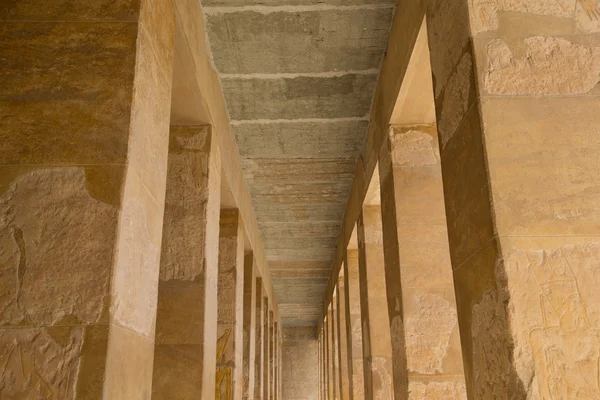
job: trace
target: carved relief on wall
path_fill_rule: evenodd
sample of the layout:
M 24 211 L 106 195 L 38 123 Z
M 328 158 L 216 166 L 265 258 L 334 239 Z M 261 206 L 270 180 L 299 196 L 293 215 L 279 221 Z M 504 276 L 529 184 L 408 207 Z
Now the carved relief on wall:
M 443 373 L 442 365 L 447 352 L 451 335 L 456 328 L 458 320 L 455 308 L 443 297 L 433 294 L 422 294 L 414 299 L 416 303 L 418 312 L 406 316 L 406 346 L 408 366 L 409 370 L 424 374 Z
M 573 8 L 576 4 L 588 21 L 598 21 L 600 15 L 598 9 L 599 4 L 597 0 L 538 0 L 534 1 L 522 0 L 470 0 L 471 27 L 474 34 L 481 32 L 498 30 L 499 14 L 504 11 L 526 13 L 544 16 L 548 16 L 566 18 L 573 18 Z M 575 16 L 580 28 L 582 27 L 579 23 L 580 16 Z
M 505 259 L 504 268 L 496 270 L 496 278 L 499 290 L 492 291 L 485 295 L 482 301 L 473 307 L 473 317 L 474 369 L 476 386 L 481 391 L 476 395 L 490 395 L 498 390 L 515 390 L 516 384 L 521 385 L 530 398 L 546 400 L 567 399 L 600 399 L 600 303 L 598 299 L 598 289 L 600 282 L 600 244 L 545 245 L 555 239 L 544 239 L 545 250 L 536 250 L 536 244 L 522 239 L 523 244 L 534 249 L 515 250 Z M 503 380 L 507 374 L 501 371 L 514 371 L 507 380 Z M 507 247 L 518 248 L 512 241 Z M 506 354 L 499 350 L 510 349 Z
M 543 252 L 539 257 L 529 260 L 529 270 L 534 275 L 539 291 L 539 307 L 543 324 L 530 332 L 530 342 L 541 399 L 600 399 L 600 330 L 590 322 L 587 313 L 587 305 L 580 292 L 577 277 L 560 250 L 553 252 Z
M 226 356 L 229 339 L 231 331 L 228 327 L 217 340 L 217 359 L 215 395 L 215 400 L 232 400 L 233 376 L 233 366 L 231 361 Z
M 43 329 L 3 329 L 0 334 L 0 399 L 75 399 L 75 389 L 80 359 L 80 354 L 83 341 L 83 328 L 69 328 L 62 327 Z

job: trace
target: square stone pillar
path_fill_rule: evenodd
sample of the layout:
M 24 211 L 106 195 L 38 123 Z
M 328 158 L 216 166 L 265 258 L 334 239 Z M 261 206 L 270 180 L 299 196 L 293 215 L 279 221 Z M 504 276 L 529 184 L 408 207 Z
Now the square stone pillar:
M 183 127 L 171 126 L 167 182 L 167 187 L 162 245 L 152 392 L 154 398 L 161 399 L 172 396 L 182 399 L 198 398 L 207 392 L 214 394 L 216 345 L 217 336 L 216 319 L 217 289 L 215 284 L 218 272 L 220 190 L 220 156 L 209 126 L 199 127 Z
M 388 301 L 386 293 L 386 279 L 382 239 L 381 208 L 377 205 L 364 206 L 357 223 L 357 232 L 359 251 L 359 266 L 363 346 L 365 399 L 381 399 L 385 400 L 394 398 L 392 364 L 392 340 L 390 332 L 390 322 L 388 312 Z
M 279 345 L 279 323 L 276 321 L 274 321 L 274 374 L 273 372 L 274 378 L 274 400 L 279 400 L 279 350 L 280 352 Z
M 173 59 L 174 15 L 171 1 L 131 1 L 126 4 L 80 2 L 73 6 L 52 0 L 38 3 L 16 2 L 2 4 L 0 46 L 2 52 L 0 178 L 0 355 L 2 365 L 0 398 L 78 398 L 149 399 L 151 390 L 160 253 L 166 182 Z
M 237 209 L 221 209 L 220 215 L 219 250 L 218 292 L 217 343 L 215 400 L 231 398 L 240 399 L 242 395 L 243 381 L 242 367 L 243 359 L 243 286 L 244 264 L 244 241 L 243 226 Z
M 335 359 L 336 357 L 335 347 L 334 314 L 333 307 L 333 303 L 330 303 L 328 309 L 328 319 L 327 323 L 328 333 L 327 331 L 328 339 L 328 352 L 329 372 L 329 376 L 330 398 L 336 400 L 338 391 L 337 386 L 336 373 L 337 375 Z
M 350 361 L 348 334 L 349 331 L 348 326 L 349 316 L 347 290 L 346 288 L 344 271 L 342 268 L 342 273 L 338 280 L 337 311 L 337 320 L 339 349 L 338 353 L 340 357 L 338 361 L 340 373 L 340 400 L 348 400 L 353 398 L 352 393 L 352 381 Z
M 322 393 L 323 384 L 322 369 L 323 371 L 322 364 L 322 330 L 319 330 L 318 333 L 318 398 L 319 400 L 323 399 L 323 391 Z
M 327 324 L 327 316 L 326 314 L 323 321 L 322 332 L 322 364 L 323 368 L 322 372 L 323 378 L 323 386 L 322 390 L 324 399 L 330 399 L 329 388 L 329 383 L 328 374 L 329 368 L 328 355 L 327 357 L 328 351 Z
M 244 384 L 243 389 L 243 399 L 254 399 L 254 387 L 256 383 L 255 376 L 255 365 L 256 343 L 255 337 L 256 333 L 256 317 L 261 315 L 256 313 L 256 269 L 254 263 L 253 253 L 251 252 L 244 257 L 244 280 L 243 303 L 243 380 Z
M 269 381 L 269 400 L 274 400 L 276 395 L 275 394 L 275 379 L 274 375 L 275 369 L 275 354 L 274 325 L 275 324 L 274 317 L 274 313 L 270 309 L 268 318 L 269 326 L 268 330 L 269 334 L 269 338 L 268 342 L 269 346 L 269 365 L 268 369 Z
M 264 364 L 264 290 L 262 280 L 260 277 L 256 277 L 255 288 L 255 309 L 256 313 L 255 324 L 255 365 L 254 370 L 255 374 L 254 383 L 254 399 L 256 400 L 263 399 L 263 386 L 264 380 L 263 378 Z
M 263 361 L 264 359 L 263 368 L 263 396 L 265 400 L 270 400 L 270 381 L 271 383 L 270 374 L 270 361 L 271 357 L 270 334 L 270 314 L 268 298 L 264 292 L 263 294 L 264 314 L 263 318 L 264 318 L 263 340 L 264 340 L 263 346 L 264 352 Z
M 600 45 L 597 1 L 562 0 L 557 2 L 497 2 L 465 1 L 432 1 L 428 25 L 434 81 L 448 229 L 467 384 L 470 398 L 599 398 L 600 314 L 598 261 L 600 257 L 600 191 L 598 127 L 600 120 L 598 92 Z
M 466 398 L 466 390 L 450 257 L 436 125 L 394 127 L 390 128 L 389 137 L 383 144 L 380 160 L 380 172 L 383 233 L 386 266 L 390 269 L 398 269 L 400 281 L 387 280 L 387 284 L 396 286 L 394 293 L 401 294 L 400 308 L 391 325 L 396 329 L 404 329 L 399 334 L 404 337 L 406 366 L 402 372 L 408 379 L 408 391 L 411 399 L 434 399 L 449 395 L 456 399 Z M 394 363 L 402 363 L 404 357 L 400 357 Z
M 340 399 L 341 387 L 340 380 L 339 353 L 339 347 L 338 326 L 337 319 L 338 321 L 337 298 L 337 286 L 334 292 L 333 297 L 331 302 L 332 314 L 332 325 L 331 329 L 332 339 L 332 357 L 334 384 L 334 399 Z
M 334 398 L 334 380 L 333 375 L 332 352 L 332 341 L 331 328 L 332 314 L 330 304 L 327 309 L 327 314 L 325 322 L 326 350 L 326 365 L 327 391 L 328 399 L 333 400 Z
M 347 315 L 349 314 L 348 325 L 349 357 L 351 361 L 352 381 L 352 396 L 354 400 L 364 400 L 364 379 L 363 356 L 362 330 L 361 321 L 361 299 L 359 283 L 359 264 L 358 249 L 352 249 L 348 248 L 347 253 L 346 261 L 343 265 L 344 269 L 344 275 L 347 298 L 348 310 Z M 352 245 L 357 246 L 357 244 Z

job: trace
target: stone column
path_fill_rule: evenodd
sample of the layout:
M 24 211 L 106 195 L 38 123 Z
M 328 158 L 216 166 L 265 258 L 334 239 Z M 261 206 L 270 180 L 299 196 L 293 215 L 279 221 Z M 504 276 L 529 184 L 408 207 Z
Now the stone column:
M 3 5 L 0 15 L 2 65 L 0 173 L 0 327 L 0 398 L 72 398 L 76 395 L 82 398 L 145 399 L 150 398 L 161 241 L 167 168 L 173 52 L 174 14 L 171 1 L 130 1 L 126 6 L 105 2 L 101 5 L 82 2 L 70 8 L 55 0 L 39 3 L 17 2 Z
M 264 321 L 263 340 L 264 340 L 263 345 L 264 352 L 263 359 L 264 360 L 263 367 L 263 396 L 265 400 L 270 400 L 270 359 L 271 355 L 270 344 L 270 337 L 269 306 L 268 297 L 266 297 L 266 293 L 263 293 L 264 314 L 263 317 Z
M 274 387 L 275 380 L 274 376 L 275 358 L 275 352 L 274 329 L 274 324 L 275 324 L 273 311 L 269 310 L 269 314 L 269 367 L 268 371 L 269 377 L 269 400 L 275 400 L 275 385 Z
M 243 307 L 244 238 L 243 229 L 238 210 L 234 209 L 221 209 L 220 214 L 218 292 L 217 344 L 216 373 L 216 382 L 215 395 L 216 399 L 241 398 L 243 385 L 242 370 L 243 353 L 242 349 L 243 339 L 242 315 Z
M 405 337 L 405 367 L 401 364 L 397 366 L 408 380 L 407 389 L 411 399 L 435 399 L 451 394 L 453 398 L 466 398 L 466 391 L 448 240 L 436 125 L 394 127 L 390 129 L 389 138 L 384 142 L 380 159 L 380 169 L 383 234 L 386 268 L 397 269 L 400 273 L 399 281 L 388 280 L 386 284 L 396 286 L 396 292 L 402 296 L 397 321 L 392 321 L 393 326 L 404 331 L 398 335 Z M 393 363 L 404 363 L 403 357 Z
M 324 397 L 329 400 L 331 398 L 329 386 L 329 370 L 328 347 L 328 337 L 327 333 L 328 329 L 327 324 L 327 314 L 324 317 L 322 333 L 323 341 L 323 354 L 322 352 L 323 360 L 323 373 L 324 385 L 323 389 Z
M 320 400 L 323 398 L 322 391 L 322 334 L 320 329 L 318 332 L 318 376 L 319 381 L 318 386 L 318 399 Z
M 390 324 L 386 291 L 386 281 L 382 240 L 381 209 L 376 205 L 364 206 L 357 225 L 357 233 L 359 249 L 359 265 L 363 346 L 365 399 L 393 399 L 392 347 L 392 340 L 390 332 Z
M 337 400 L 337 395 L 338 391 L 337 386 L 337 375 L 335 359 L 336 357 L 336 346 L 334 326 L 334 317 L 333 302 L 329 304 L 328 321 L 328 338 L 329 346 L 328 350 L 329 368 L 329 374 L 330 380 L 329 385 L 331 389 L 331 399 Z
M 600 258 L 599 157 L 598 127 L 600 120 L 598 90 L 600 51 L 598 1 L 565 0 L 550 4 L 540 1 L 499 3 L 442 1 L 432 8 L 428 24 L 436 102 L 448 230 L 468 391 L 471 398 L 523 397 L 556 398 L 600 397 L 599 377 L 600 340 L 600 302 L 596 293 L 600 277 L 597 266 Z
M 255 365 L 254 370 L 255 374 L 254 385 L 254 399 L 256 400 L 263 399 L 263 383 L 264 381 L 263 376 L 264 366 L 263 368 L 264 360 L 264 335 L 263 337 L 264 329 L 264 298 L 263 294 L 264 290 L 262 280 L 260 277 L 256 277 L 255 288 L 255 308 L 256 314 L 255 323 Z
M 361 320 L 361 305 L 359 281 L 359 272 L 358 249 L 347 249 L 346 261 L 343 266 L 348 308 L 347 315 L 349 314 L 348 319 L 347 335 L 349 342 L 349 347 L 348 352 L 351 363 L 352 373 L 352 393 L 353 399 L 358 400 L 364 399 L 364 379 L 363 356 L 362 331 Z M 357 246 L 357 244 L 352 245 Z
M 181 127 L 171 126 L 165 212 L 163 231 L 158 299 L 152 396 L 159 399 L 172 396 L 182 399 L 201 397 L 206 384 L 214 394 L 216 318 L 217 289 L 215 285 L 218 270 L 220 187 L 220 161 L 216 143 L 212 139 L 210 127 Z M 202 376 L 208 376 L 210 380 L 204 381 Z
M 256 314 L 256 268 L 255 268 L 253 255 L 251 252 L 244 257 L 244 278 L 243 301 L 243 399 L 253 399 L 255 381 L 255 341 L 255 332 L 256 316 L 261 314 Z
M 338 309 L 337 318 L 339 349 L 338 353 L 339 357 L 338 363 L 340 367 L 340 400 L 348 400 L 353 398 L 352 393 L 352 384 L 351 369 L 348 350 L 349 345 L 348 338 L 348 317 L 349 313 L 347 307 L 347 291 L 345 283 L 345 278 L 344 271 L 342 268 L 341 275 L 338 280 L 338 285 L 337 308 Z
M 332 359 L 334 371 L 334 398 L 337 400 L 341 399 L 341 372 L 339 362 L 339 350 L 340 352 L 339 339 L 338 308 L 337 293 L 339 289 L 338 289 L 336 285 L 333 296 L 331 304 L 332 310 L 332 340 L 333 344 Z
M 325 319 L 326 352 L 326 366 L 327 390 L 328 400 L 334 400 L 334 389 L 333 368 L 331 352 L 332 347 L 331 336 L 331 308 L 332 307 L 328 306 L 326 320 Z
M 279 329 L 279 325 L 277 321 L 274 321 L 274 370 L 273 374 L 274 382 L 274 397 L 273 395 L 274 400 L 279 400 L 279 332 L 278 334 Z

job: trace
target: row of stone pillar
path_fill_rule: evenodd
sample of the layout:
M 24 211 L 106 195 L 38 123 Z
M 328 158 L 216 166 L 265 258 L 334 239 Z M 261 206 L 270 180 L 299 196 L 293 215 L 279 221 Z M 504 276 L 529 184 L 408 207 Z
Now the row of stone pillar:
M 399 2 L 371 113 L 370 131 L 357 169 L 327 293 L 320 336 L 320 398 L 383 399 L 519 399 L 600 398 L 600 304 L 596 288 L 600 282 L 599 154 L 598 127 L 600 114 L 589 110 L 598 108 L 600 32 L 597 2 L 571 1 L 568 7 L 551 8 L 503 2 L 434 0 L 425 2 Z M 410 63 L 421 49 L 427 62 L 412 71 Z M 346 354 L 341 350 L 342 312 L 347 335 Z M 431 104 L 415 111 L 431 91 Z M 431 83 L 416 82 L 420 69 Z
M 252 251 L 258 251 L 257 232 L 245 232 L 241 213 L 221 198 L 222 189 L 232 187 L 247 197 L 244 218 L 248 215 L 249 196 L 243 184 L 241 169 L 233 170 L 231 156 L 238 150 L 222 145 L 227 127 L 219 126 L 219 136 L 208 126 L 174 126 L 171 117 L 175 58 L 186 55 L 198 60 L 207 56 L 199 42 L 202 17 L 199 2 L 147 0 L 118 5 L 107 2 L 86 2 L 67 8 L 53 0 L 34 7 L 22 1 L 2 10 L 2 53 L 13 61 L 3 66 L 2 123 L 3 139 L 0 149 L 0 399 L 40 398 L 80 399 L 280 399 L 281 335 L 275 304 L 264 260 L 258 266 Z M 199 89 L 214 103 L 222 95 L 207 84 Z M 187 86 L 199 86 L 199 81 L 189 79 Z M 202 77 L 210 76 L 211 68 L 204 68 Z M 196 111 L 203 105 L 189 104 Z
M 409 393 L 411 399 L 442 398 L 465 398 L 466 392 L 446 227 L 442 184 L 435 126 L 408 126 L 391 128 L 390 133 L 389 165 L 385 167 L 382 162 L 373 177 L 370 200 L 364 202 L 348 247 L 320 333 L 321 362 L 327 365 L 321 369 L 321 399 L 387 399 L 400 398 Z M 392 174 L 393 179 L 388 180 L 384 174 Z M 407 144 L 411 145 L 410 151 L 405 150 Z

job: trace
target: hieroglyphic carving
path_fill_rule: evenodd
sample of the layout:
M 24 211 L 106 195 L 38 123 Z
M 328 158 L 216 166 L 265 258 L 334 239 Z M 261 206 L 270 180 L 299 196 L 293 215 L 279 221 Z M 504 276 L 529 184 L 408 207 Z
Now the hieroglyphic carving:
M 0 333 L 0 399 L 74 399 L 83 337 L 83 328 L 71 328 L 62 327 L 42 329 L 3 329 Z M 51 334 L 50 330 L 61 331 Z
M 439 295 L 425 294 L 416 298 L 419 309 L 419 314 L 406 316 L 406 347 L 409 370 L 424 374 L 442 373 L 442 364 L 447 352 L 450 338 L 457 325 L 457 315 L 456 311 L 449 302 Z
M 586 304 L 581 295 L 575 273 L 560 250 L 549 252 L 543 252 L 540 257 L 533 259 L 529 257 L 529 270 L 534 275 L 540 291 L 540 309 L 543 321 L 542 326 L 531 330 L 530 341 L 541 399 L 600 399 L 600 329 L 591 325 L 586 310 Z M 556 323 L 549 322 L 554 317 Z
M 115 228 L 118 208 L 93 198 L 88 191 L 85 171 L 81 168 L 54 168 L 31 171 L 17 178 L 0 198 L 0 294 L 0 323 L 5 324 L 18 324 L 25 321 L 30 324 L 52 325 L 67 317 L 73 317 L 85 323 L 93 323 L 100 320 L 108 307 L 106 299 L 110 278 L 112 251 L 115 238 Z
M 223 389 L 226 390 L 224 400 L 232 400 L 232 383 L 233 369 L 230 361 L 226 359 L 225 355 L 229 337 L 231 332 L 231 331 L 228 327 L 217 341 L 217 366 L 216 375 L 215 400 L 221 400 Z M 223 388 L 223 382 L 226 386 Z
M 578 0 L 578 4 L 579 3 L 590 20 L 594 20 L 596 21 L 600 20 L 600 2 L 597 0 Z
M 510 11 L 567 18 L 572 17 L 572 0 L 538 0 L 534 1 L 522 0 L 470 0 L 471 16 L 471 26 L 473 33 L 476 33 L 498 29 L 499 15 L 502 11 Z
M 375 400 L 390 400 L 394 398 L 392 391 L 392 378 L 390 361 L 388 359 L 381 357 L 373 357 L 371 365 L 373 381 L 373 394 Z

